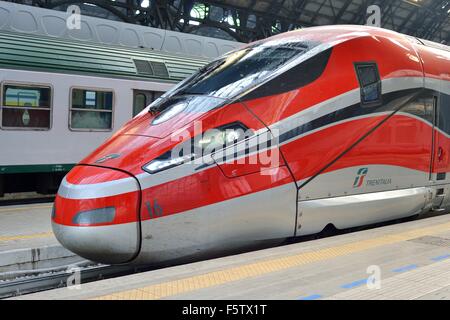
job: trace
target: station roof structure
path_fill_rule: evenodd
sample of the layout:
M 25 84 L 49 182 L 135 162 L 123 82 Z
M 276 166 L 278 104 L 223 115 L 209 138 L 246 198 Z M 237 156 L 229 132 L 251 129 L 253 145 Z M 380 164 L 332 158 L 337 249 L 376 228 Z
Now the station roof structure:
M 244 42 L 249 42 L 267 37 L 282 32 L 305 27 L 335 24 L 365 24 L 369 15 L 367 10 L 370 5 L 377 5 L 381 10 L 381 27 L 440 43 L 450 44 L 450 1 L 446 0 L 198 0 L 85 0 L 81 1 L 71 0 L 8 0 L 12 2 L 65 11 L 72 4 L 79 5 L 82 14 L 142 25 Z

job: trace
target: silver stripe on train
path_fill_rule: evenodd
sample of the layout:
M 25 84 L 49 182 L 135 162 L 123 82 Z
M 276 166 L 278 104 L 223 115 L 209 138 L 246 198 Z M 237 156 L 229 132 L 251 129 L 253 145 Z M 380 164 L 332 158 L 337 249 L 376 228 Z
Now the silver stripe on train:
M 442 80 L 441 79 L 425 78 L 425 88 L 444 93 L 445 94 L 450 95 L 450 81 Z
M 75 185 L 70 183 L 64 178 L 59 188 L 58 193 L 59 196 L 70 199 L 78 199 L 76 200 L 87 199 L 100 198 L 113 196 L 141 190 L 140 189 L 135 179 L 130 177 L 128 178 L 100 183 L 92 184 L 85 184 Z
M 332 113 L 346 108 L 352 105 L 359 103 L 361 98 L 360 88 L 357 88 L 309 108 L 271 125 L 270 128 L 273 132 L 275 137 L 281 135 L 291 130 L 296 127 L 300 126 Z M 419 88 L 423 88 L 423 78 L 409 77 L 404 78 L 393 78 L 382 80 L 382 93 L 385 94 L 402 90 Z
M 412 216 L 421 213 L 426 209 L 427 201 L 432 188 L 422 187 L 417 188 L 356 195 L 300 202 L 298 207 L 299 217 L 298 221 L 301 226 L 297 236 L 312 234 L 322 231 L 327 224 L 332 223 L 337 229 L 345 229 L 361 225 L 365 225 Z

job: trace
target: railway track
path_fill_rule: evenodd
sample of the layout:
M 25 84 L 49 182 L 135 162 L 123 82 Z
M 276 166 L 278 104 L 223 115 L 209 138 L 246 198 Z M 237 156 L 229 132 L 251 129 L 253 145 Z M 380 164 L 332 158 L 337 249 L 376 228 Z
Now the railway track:
M 47 196 L 39 195 L 30 195 L 27 193 L 21 193 L 19 194 L 11 194 L 7 196 L 1 197 L 0 198 L 0 207 L 2 206 L 19 205 L 36 204 L 43 203 L 50 203 L 54 202 L 55 196 L 56 195 L 45 195 Z
M 0 299 L 8 298 L 48 290 L 64 287 L 77 285 L 109 278 L 118 277 L 152 270 L 156 267 L 145 267 L 115 266 L 96 264 L 89 261 L 83 261 L 75 264 L 46 269 L 23 271 L 16 271 L 5 273 L 0 273 Z M 292 239 L 288 239 L 283 245 L 296 243 L 326 238 L 337 235 L 350 233 L 391 225 L 408 221 L 414 218 L 407 218 L 361 227 L 343 230 L 325 230 L 321 233 L 316 235 Z M 443 215 L 448 214 L 448 212 L 431 212 L 427 214 L 419 217 L 420 220 Z
M 11 278 L 12 274 L 8 275 L 2 274 L 8 279 L 0 280 L 0 299 L 8 298 L 41 291 L 65 287 L 72 287 L 90 282 L 104 279 L 132 274 L 138 272 L 137 268 L 132 268 L 128 266 L 122 266 L 96 265 L 92 264 L 81 267 L 72 266 L 60 267 L 56 269 L 49 269 L 39 272 L 35 270 L 27 272 L 19 272 L 15 278 Z

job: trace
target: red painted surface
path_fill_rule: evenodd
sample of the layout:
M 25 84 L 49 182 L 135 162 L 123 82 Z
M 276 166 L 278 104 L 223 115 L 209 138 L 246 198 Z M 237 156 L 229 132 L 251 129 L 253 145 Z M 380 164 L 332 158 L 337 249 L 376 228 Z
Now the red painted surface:
M 55 200 L 56 215 L 53 221 L 59 224 L 69 226 L 75 226 L 72 219 L 76 216 L 77 213 L 92 210 L 110 207 L 114 207 L 116 210 L 116 215 L 114 220 L 110 223 L 97 224 L 94 226 L 99 226 L 128 223 L 139 221 L 138 213 L 139 197 L 139 191 L 114 196 L 101 198 L 77 200 L 64 198 L 58 195 Z
M 182 178 L 157 186 L 143 190 L 142 195 L 143 204 L 148 201 L 153 202 L 156 200 L 159 206 L 163 208 L 163 215 L 166 216 L 175 214 L 227 200 L 233 199 L 290 183 L 294 184 L 292 178 L 286 167 L 280 168 L 271 175 L 261 175 L 259 172 L 231 179 L 224 176 L 218 167 L 214 166 L 212 168 L 194 175 Z M 142 220 L 149 219 L 148 210 L 144 204 L 141 212 Z
M 135 222 L 139 220 L 138 212 L 140 196 L 140 191 L 132 192 L 108 197 L 78 200 L 65 198 L 59 195 L 56 196 L 55 201 L 56 215 L 53 221 L 59 224 L 69 226 L 75 226 L 72 221 L 76 214 L 81 212 L 109 207 L 116 207 L 116 217 L 111 223 L 95 225 L 97 226 Z M 89 166 L 77 166 L 65 177 L 69 183 L 88 188 L 93 184 L 95 184 L 130 178 L 130 175 L 124 173 L 116 170 Z
M 99 167 L 89 166 L 75 166 L 66 176 L 65 178 L 69 183 L 77 185 L 86 185 L 98 183 L 107 182 L 118 180 L 130 177 L 129 175 L 122 172 L 116 170 L 112 170 Z
M 401 115 L 396 115 L 386 122 L 372 134 L 365 139 L 326 170 L 324 173 L 326 173 L 351 167 L 373 165 L 384 165 L 397 166 L 425 172 L 429 172 L 430 168 L 432 136 L 432 126 L 414 118 Z

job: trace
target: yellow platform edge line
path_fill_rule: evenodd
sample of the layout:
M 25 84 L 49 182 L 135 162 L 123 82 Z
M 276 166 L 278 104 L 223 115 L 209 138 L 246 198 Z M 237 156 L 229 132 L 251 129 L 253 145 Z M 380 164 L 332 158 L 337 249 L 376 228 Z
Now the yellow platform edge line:
M 164 298 L 188 292 L 220 285 L 227 283 L 245 279 L 283 270 L 311 263 L 347 255 L 383 246 L 405 241 L 432 234 L 440 233 L 450 230 L 450 223 L 445 223 L 434 226 L 418 229 L 395 234 L 390 234 L 378 237 L 314 251 L 239 266 L 177 280 L 151 285 L 145 287 L 118 292 L 93 298 L 95 300 L 131 300 L 135 299 L 142 300 L 151 300 Z
M 30 210 L 43 209 L 48 209 L 52 208 L 53 204 L 49 205 L 35 206 L 30 207 L 30 206 L 17 207 L 9 208 L 0 208 L 0 213 L 11 212 L 20 211 L 24 211 L 24 213 L 25 213 Z
M 44 238 L 51 237 L 54 235 L 53 232 L 42 232 L 44 233 L 39 233 L 26 235 L 22 235 L 6 236 L 0 236 L 0 242 L 5 242 L 19 240 L 35 239 L 40 238 Z

